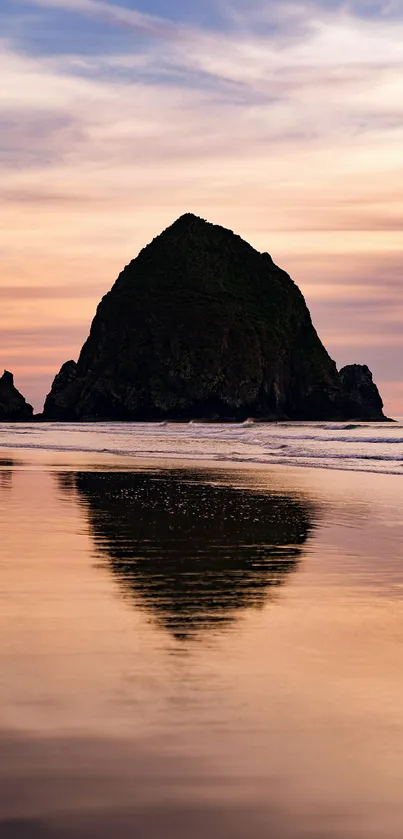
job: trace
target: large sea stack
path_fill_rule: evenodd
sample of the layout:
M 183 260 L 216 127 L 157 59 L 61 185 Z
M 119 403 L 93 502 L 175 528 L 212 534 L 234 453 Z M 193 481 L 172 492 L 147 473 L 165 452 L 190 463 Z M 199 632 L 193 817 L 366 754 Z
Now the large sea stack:
M 32 419 L 33 413 L 33 409 L 15 387 L 12 373 L 4 370 L 4 374 L 0 378 L 0 422 L 24 422 Z
M 242 419 L 246 417 L 307 420 L 335 419 L 383 419 L 382 402 L 368 369 L 354 365 L 348 373 L 337 370 L 315 331 L 303 296 L 289 276 L 274 264 L 268 253 L 260 253 L 232 232 L 187 213 L 144 248 L 120 275 L 109 293 L 102 299 L 77 363 L 68 361 L 56 377 L 45 404 L 44 418 L 59 420 L 137 420 L 206 418 L 215 419 Z

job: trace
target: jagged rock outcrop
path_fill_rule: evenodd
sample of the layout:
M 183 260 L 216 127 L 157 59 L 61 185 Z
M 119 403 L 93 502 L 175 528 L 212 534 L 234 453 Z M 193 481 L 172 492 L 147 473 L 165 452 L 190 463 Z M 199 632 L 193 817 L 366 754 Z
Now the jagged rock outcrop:
M 315 330 L 302 294 L 288 275 L 275 265 L 267 253 L 260 253 L 232 232 L 187 213 L 151 242 L 121 273 L 110 292 L 102 299 L 77 363 L 67 362 L 56 377 L 45 403 L 44 418 L 60 420 L 100 419 L 132 420 L 207 418 L 244 418 L 248 416 L 307 420 L 355 418 L 366 413 L 364 388 L 355 386 L 347 398 L 347 379 L 343 382 Z M 380 406 L 377 418 L 383 418 Z
M 372 373 L 366 365 L 353 364 L 346 366 L 340 370 L 339 374 L 342 388 L 342 405 L 343 413 L 349 417 L 357 416 L 361 419 L 375 420 L 382 416 L 383 407 L 383 403 L 377 387 L 373 381 Z
M 45 402 L 45 416 L 54 416 L 58 419 L 61 414 L 67 413 L 71 410 L 70 403 L 70 385 L 73 385 L 76 377 L 77 365 L 75 361 L 71 360 L 64 363 L 55 378 L 52 384 L 52 389 Z
M 33 409 L 15 387 L 13 375 L 8 371 L 4 371 L 3 375 L 0 379 L 0 422 L 21 422 L 31 420 L 33 413 Z

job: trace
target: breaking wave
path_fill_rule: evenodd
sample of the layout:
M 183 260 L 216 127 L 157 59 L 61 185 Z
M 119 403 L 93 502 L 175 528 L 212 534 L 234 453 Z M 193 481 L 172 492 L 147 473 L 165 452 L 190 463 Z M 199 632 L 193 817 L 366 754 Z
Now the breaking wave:
M 197 422 L 185 423 L 93 423 L 12 425 L 2 424 L 0 428 L 0 447 L 21 450 L 28 449 L 72 453 L 88 453 L 129 458 L 166 459 L 242 463 L 275 464 L 356 471 L 367 471 L 403 475 L 403 420 L 393 423 L 259 423 L 248 421 L 243 423 L 223 424 Z

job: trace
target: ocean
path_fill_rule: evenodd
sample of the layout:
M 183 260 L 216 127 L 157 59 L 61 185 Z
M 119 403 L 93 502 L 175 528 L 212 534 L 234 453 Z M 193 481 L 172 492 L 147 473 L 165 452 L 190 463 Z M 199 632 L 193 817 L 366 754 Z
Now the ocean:
M 403 475 L 403 418 L 394 422 L 372 423 L 279 422 L 266 424 L 247 421 L 241 424 L 222 424 L 191 422 L 187 424 L 161 423 L 148 423 L 2 424 L 0 434 L 0 446 L 23 450 L 32 449 L 60 452 L 95 453 L 138 458 L 201 461 L 301 466 L 395 474 Z

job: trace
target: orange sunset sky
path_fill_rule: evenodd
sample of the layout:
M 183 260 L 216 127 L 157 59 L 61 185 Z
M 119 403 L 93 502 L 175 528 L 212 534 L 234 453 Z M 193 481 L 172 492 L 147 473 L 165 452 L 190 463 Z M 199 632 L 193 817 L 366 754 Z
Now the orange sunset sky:
M 121 4 L 96 0 L 33 0 L 21 3 L 0 1 L 1 254 L 0 365 L 14 372 L 17 386 L 39 411 L 55 373 L 66 359 L 77 358 L 98 302 L 130 259 L 177 216 L 189 211 L 234 230 L 260 250 L 267 250 L 301 287 L 322 340 L 337 364 L 368 363 L 381 390 L 387 415 L 403 415 L 403 234 L 403 8 L 400 2 L 222 3 L 152 0 Z

